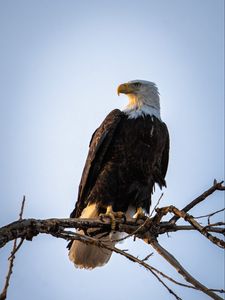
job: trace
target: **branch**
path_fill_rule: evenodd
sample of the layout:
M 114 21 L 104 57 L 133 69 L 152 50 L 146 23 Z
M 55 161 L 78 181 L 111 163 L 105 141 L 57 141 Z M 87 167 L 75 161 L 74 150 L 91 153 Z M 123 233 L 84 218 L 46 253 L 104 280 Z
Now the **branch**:
M 166 231 L 166 233 L 180 231 L 185 231 L 196 230 L 196 228 L 190 225 L 175 225 L 175 224 L 171 226 L 171 224 L 169 223 L 165 223 L 160 226 L 160 229 L 159 234 L 164 234 Z M 214 225 L 212 224 L 211 223 L 209 228 L 208 226 L 204 227 L 204 231 L 206 228 L 208 232 L 212 232 L 225 235 L 225 228 L 213 227 L 210 226 Z
M 210 223 L 208 226 L 203 227 L 190 215 L 184 212 L 185 211 L 180 211 L 180 210 L 173 206 L 168 206 L 157 210 L 160 216 L 165 215 L 169 212 L 173 212 L 176 217 L 181 218 L 188 222 L 198 231 L 216 245 L 221 248 L 225 248 L 225 243 L 223 240 L 216 238 L 218 237 L 212 236 L 207 230 L 206 231 L 207 227 L 210 227 Z M 211 224 L 211 226 L 220 225 L 224 225 L 225 223 L 221 222 L 217 222 L 219 223 Z
M 117 253 L 123 256 L 132 261 L 141 265 L 152 273 L 167 289 L 170 293 L 174 295 L 176 299 L 181 299 L 154 273 L 157 273 L 174 283 L 181 286 L 198 290 L 200 290 L 208 295 L 212 298 L 218 300 L 223 299 L 212 292 L 215 291 L 223 293 L 223 290 L 213 289 L 209 289 L 192 277 L 180 264 L 171 254 L 159 245 L 157 241 L 151 241 L 151 245 L 156 249 L 159 254 L 163 256 L 167 261 L 174 266 L 177 270 L 185 279 L 187 281 L 193 285 L 184 284 L 172 279 L 172 278 L 146 263 L 145 264 L 145 259 L 141 260 L 126 252 L 113 246 L 109 246 L 103 242 L 95 238 L 80 234 L 69 231 L 65 231 L 67 232 L 53 234 L 54 236 L 62 238 L 68 240 L 78 240 L 87 244 L 95 245 Z M 159 252 L 160 247 L 162 252 Z M 160 254 L 163 253 L 164 255 Z
M 29 240 L 41 233 L 52 234 L 59 232 L 66 228 L 77 228 L 81 229 L 85 231 L 90 228 L 97 229 L 102 229 L 106 232 L 110 232 L 111 228 L 110 221 L 106 223 L 98 219 L 72 219 L 68 218 L 64 219 L 51 218 L 51 219 L 40 220 L 36 219 L 25 219 L 13 222 L 1 228 L 0 229 L 0 248 L 10 241 L 16 238 L 23 238 Z M 118 225 L 116 229 L 121 232 L 131 233 L 141 224 L 137 224 L 134 220 L 123 224 L 116 224 Z
M 192 201 L 186 206 L 181 210 L 185 212 L 187 212 L 188 211 L 198 204 L 204 200 L 213 193 L 218 190 L 222 191 L 225 190 L 225 186 L 221 185 L 223 184 L 223 181 L 219 182 L 218 183 L 215 179 L 213 185 L 213 186 L 209 188 L 209 189 L 204 192 L 199 196 Z M 180 218 L 177 216 L 175 216 L 171 218 L 169 222 L 174 223 Z
M 224 222 L 215 222 L 204 227 L 197 222 L 191 215 L 187 214 L 187 211 L 205 199 L 210 195 L 217 190 L 225 190 L 225 187 L 220 183 L 214 182 L 214 186 L 192 201 L 182 210 L 180 210 L 173 206 L 164 207 L 159 209 L 154 208 L 150 216 L 143 220 L 129 219 L 124 222 L 120 219 L 116 219 L 116 231 L 128 234 L 124 239 L 132 236 L 137 237 L 150 244 L 171 264 L 177 269 L 177 270 L 191 285 L 184 284 L 176 281 L 168 276 L 145 262 L 146 259 L 141 260 L 115 247 L 111 248 L 103 243 L 100 239 L 94 238 L 95 235 L 101 233 L 107 236 L 111 231 L 111 227 L 110 220 L 90 219 L 57 219 L 55 218 L 43 220 L 31 219 L 22 219 L 23 208 L 21 208 L 20 219 L 17 221 L 0 228 L 0 248 L 10 241 L 21 237 L 21 240 L 18 246 L 15 244 L 9 259 L 14 259 L 16 253 L 25 239 L 29 240 L 41 233 L 49 234 L 55 237 L 71 240 L 77 239 L 85 243 L 93 244 L 115 252 L 141 265 L 150 271 L 167 289 L 176 299 L 180 299 L 162 280 L 159 276 L 162 276 L 167 279 L 176 284 L 186 287 L 200 290 L 214 299 L 222 299 L 213 292 L 224 292 L 224 290 L 209 289 L 192 277 L 171 254 L 159 245 L 157 241 L 157 237 L 165 233 L 183 230 L 197 230 L 215 244 L 221 248 L 225 248 L 225 242 L 213 236 L 208 232 L 213 232 L 225 235 L 225 229 L 220 227 Z M 74 228 L 83 230 L 86 235 L 80 235 L 70 231 L 66 231 L 67 228 Z M 182 218 L 191 225 L 176 226 L 176 221 L 180 218 Z M 165 222 L 162 218 L 169 212 L 173 213 L 174 217 L 169 221 Z M 212 212 L 210 217 L 218 212 Z M 155 209 L 155 215 L 151 217 L 154 211 Z M 89 229 L 91 229 L 91 233 L 88 234 Z M 158 200 L 157 206 L 162 196 Z
M 29 240 L 41 233 L 51 234 L 66 228 L 74 228 L 81 229 L 86 231 L 90 228 L 98 230 L 99 228 L 103 232 L 110 232 L 111 228 L 110 223 L 105 223 L 98 219 L 62 219 L 52 218 L 50 219 L 41 220 L 33 219 L 25 219 L 11 223 L 1 228 L 0 229 L 0 248 L 4 246 L 8 242 L 17 238 L 23 238 Z M 121 223 L 121 219 L 116 219 L 116 230 L 120 232 L 124 232 L 131 236 L 137 233 L 137 237 L 144 239 L 150 237 L 150 234 L 153 239 L 159 235 L 169 232 L 173 232 L 183 230 L 196 230 L 195 226 L 187 226 L 183 225 L 179 226 L 168 222 L 162 222 L 158 224 L 153 223 L 155 219 L 156 221 L 155 215 L 152 219 L 140 220 L 138 222 L 135 220 L 130 220 L 125 223 Z M 218 233 L 223 234 L 225 233 L 225 228 L 211 227 L 207 228 L 201 227 L 205 230 Z
M 22 244 L 24 240 L 23 237 L 17 247 L 17 239 L 14 240 L 13 246 L 10 257 L 9 258 L 9 263 L 8 272 L 5 280 L 5 284 L 2 291 L 0 295 L 0 300 L 5 300 L 7 297 L 7 293 L 9 285 L 11 274 L 12 276 L 13 271 L 14 261 L 16 252 L 18 251 Z M 21 205 L 21 209 L 19 215 L 19 219 L 21 222 L 24 209 L 25 201 L 25 196 L 23 196 L 22 204 Z
M 210 224 L 209 224 L 202 229 L 205 230 L 214 226 L 224 226 L 225 224 L 225 222 L 218 222 Z
M 193 285 L 199 290 L 200 290 L 209 296 L 213 299 L 220 300 L 222 300 L 222 298 L 217 295 L 210 290 L 198 281 L 187 272 L 184 268 L 172 254 L 171 254 L 164 248 L 155 240 L 153 241 L 150 242 L 150 243 L 155 250 L 165 259 L 176 269 L 178 273 L 182 275 L 185 279 L 187 281 Z
M 224 211 L 225 209 L 225 208 L 218 210 L 212 213 L 207 214 L 205 215 L 194 217 L 195 219 L 206 218 L 206 216 L 209 220 L 210 218 L 210 217 L 214 215 Z
M 173 292 L 162 280 L 156 273 L 157 273 L 171 281 L 179 285 L 190 288 L 194 288 L 195 290 L 195 287 L 184 284 L 181 283 L 174 280 L 160 271 L 141 260 L 126 252 L 116 247 L 108 245 L 98 239 L 84 235 L 72 232 L 65 232 L 63 233 L 58 233 L 54 234 L 54 236 L 64 238 L 62 239 L 71 240 L 78 240 L 87 244 L 91 244 L 111 251 L 115 252 L 125 257 L 131 261 L 139 264 L 152 273 L 157 279 L 168 291 L 170 293 L 178 300 L 183 300 Z M 75 235 L 72 237 L 71 239 L 71 235 Z
M 14 222 L 0 229 L 0 244 L 3 245 L 16 236 L 25 239 L 31 239 L 39 233 L 45 233 L 53 235 L 51 236 L 62 238 L 67 240 L 71 240 L 79 238 L 82 242 L 95 243 L 89 241 L 97 241 L 98 245 L 107 249 L 108 246 L 104 245 L 101 241 L 89 236 L 80 235 L 76 233 L 63 230 L 66 228 L 80 228 L 87 231 L 88 228 L 93 228 L 105 230 L 105 232 L 110 232 L 110 225 L 99 220 L 87 219 L 51 219 L 43 220 L 27 219 Z M 136 220 L 133 220 L 126 223 L 118 224 L 117 223 L 118 231 L 130 233 L 138 233 L 138 237 L 146 241 L 147 239 L 152 244 L 160 230 L 164 230 L 164 233 L 172 230 L 183 229 L 182 226 L 160 223 L 157 228 L 153 222 L 154 220 L 158 222 L 159 218 L 154 217 L 151 219 L 146 219 L 143 224 L 137 224 Z M 151 271 L 156 272 L 160 272 L 139 259 L 131 257 L 131 255 L 119 249 L 115 248 L 110 248 L 110 250 L 127 257 L 129 256 L 131 260 L 136 262 L 148 269 L 151 268 Z M 192 288 L 194 287 L 178 283 L 171 279 L 165 274 L 159 273 L 161 275 L 177 284 Z M 156 210 L 157 212 L 165 210 L 168 212 L 168 207 Z M 197 229 L 193 226 L 185 226 L 189 229 Z M 213 294 L 212 290 L 208 292 Z M 198 285 L 194 286 L 199 289 Z M 141 227 L 145 224 L 144 228 Z M 206 289 L 208 288 L 201 285 Z M 219 297 L 214 299 L 220 299 Z M 160 281 L 163 285 L 165 284 Z

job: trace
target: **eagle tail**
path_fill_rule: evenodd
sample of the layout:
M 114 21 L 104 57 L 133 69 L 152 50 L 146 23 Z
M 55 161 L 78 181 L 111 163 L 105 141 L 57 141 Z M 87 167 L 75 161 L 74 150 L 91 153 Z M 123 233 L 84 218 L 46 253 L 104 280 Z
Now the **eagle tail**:
M 112 251 L 93 245 L 89 245 L 79 241 L 74 240 L 72 244 L 69 253 L 69 258 L 74 264 L 78 268 L 91 269 L 102 266 L 108 262 L 112 254 Z M 97 218 L 99 214 L 96 207 L 96 204 L 89 204 L 83 211 L 80 218 Z M 96 235 L 97 238 L 100 238 L 106 245 L 110 247 L 114 246 L 116 244 L 112 240 L 118 239 L 120 236 L 119 232 L 112 235 L 114 236 L 108 235 L 101 238 L 100 235 Z M 80 234 L 85 234 L 81 229 L 77 232 Z

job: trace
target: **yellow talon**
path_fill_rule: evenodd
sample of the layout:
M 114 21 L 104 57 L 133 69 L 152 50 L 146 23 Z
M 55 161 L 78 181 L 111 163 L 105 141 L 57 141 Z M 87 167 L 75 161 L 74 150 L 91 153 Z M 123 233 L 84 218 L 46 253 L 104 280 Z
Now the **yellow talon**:
M 134 216 L 132 217 L 138 220 L 139 219 L 144 219 L 145 218 L 145 214 L 142 208 L 140 207 L 138 207 Z
M 109 218 L 110 220 L 112 230 L 115 230 L 116 224 L 116 218 L 124 218 L 125 220 L 125 214 L 123 212 L 119 211 L 118 212 L 114 212 L 112 208 L 112 205 L 108 206 L 107 205 L 106 213 L 103 214 L 103 213 L 99 215 L 100 219 L 102 220 L 104 218 Z

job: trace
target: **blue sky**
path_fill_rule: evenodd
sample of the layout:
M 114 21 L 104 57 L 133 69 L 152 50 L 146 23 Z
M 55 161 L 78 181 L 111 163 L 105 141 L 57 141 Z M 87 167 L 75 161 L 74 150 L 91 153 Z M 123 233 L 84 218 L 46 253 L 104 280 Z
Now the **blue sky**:
M 0 219 L 2 225 L 16 220 L 23 194 L 27 197 L 24 217 L 48 218 L 68 216 L 73 208 L 91 134 L 112 109 L 125 107 L 127 100 L 125 96 L 116 97 L 116 88 L 121 83 L 138 78 L 153 81 L 157 84 L 161 95 L 162 118 L 167 123 L 171 138 L 171 150 L 166 189 L 161 205 L 172 204 L 181 208 L 212 184 L 213 179 L 224 180 L 224 2 L 220 0 L 210 0 L 108 1 L 10 0 L 0 2 L 0 86 L 0 126 L 1 146 L 0 150 L 1 202 Z M 26 242 L 18 254 L 9 293 L 9 299 L 61 299 L 75 296 L 90 299 L 105 299 L 122 298 L 134 299 L 138 296 L 144 299 L 169 299 L 167 292 L 148 272 L 114 254 L 108 265 L 91 272 L 76 270 L 68 260 L 65 242 L 40 235 L 32 243 Z M 224 276 L 222 250 L 216 249 L 197 233 L 174 233 L 169 237 L 161 237 L 159 241 L 178 258 L 191 273 L 209 287 L 222 287 Z M 220 192 L 192 211 L 192 215 L 199 215 L 224 207 L 224 198 Z M 152 249 L 140 242 L 130 240 L 119 246 L 141 257 L 146 256 Z M 175 272 L 155 253 L 149 262 L 175 277 Z M 185 299 L 206 299 L 203 294 L 175 287 L 176 292 Z M 1 283 L 5 274 L 10 245 L 0 252 Z M 156 202 L 161 192 L 157 190 L 154 197 Z

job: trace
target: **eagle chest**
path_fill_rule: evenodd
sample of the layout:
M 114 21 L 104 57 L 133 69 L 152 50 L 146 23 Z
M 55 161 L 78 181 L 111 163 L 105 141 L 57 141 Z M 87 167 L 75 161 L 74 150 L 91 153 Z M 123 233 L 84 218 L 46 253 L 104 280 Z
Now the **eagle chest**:
M 108 158 L 112 161 L 118 163 L 121 168 L 124 166 L 135 169 L 139 171 L 151 168 L 151 163 L 155 160 L 154 156 L 155 148 L 158 148 L 158 142 L 156 134 L 158 130 L 157 125 L 155 118 L 151 117 L 141 117 L 136 119 L 132 119 L 124 118 L 124 119 L 119 126 L 116 133 L 114 142 L 110 148 L 110 154 Z

